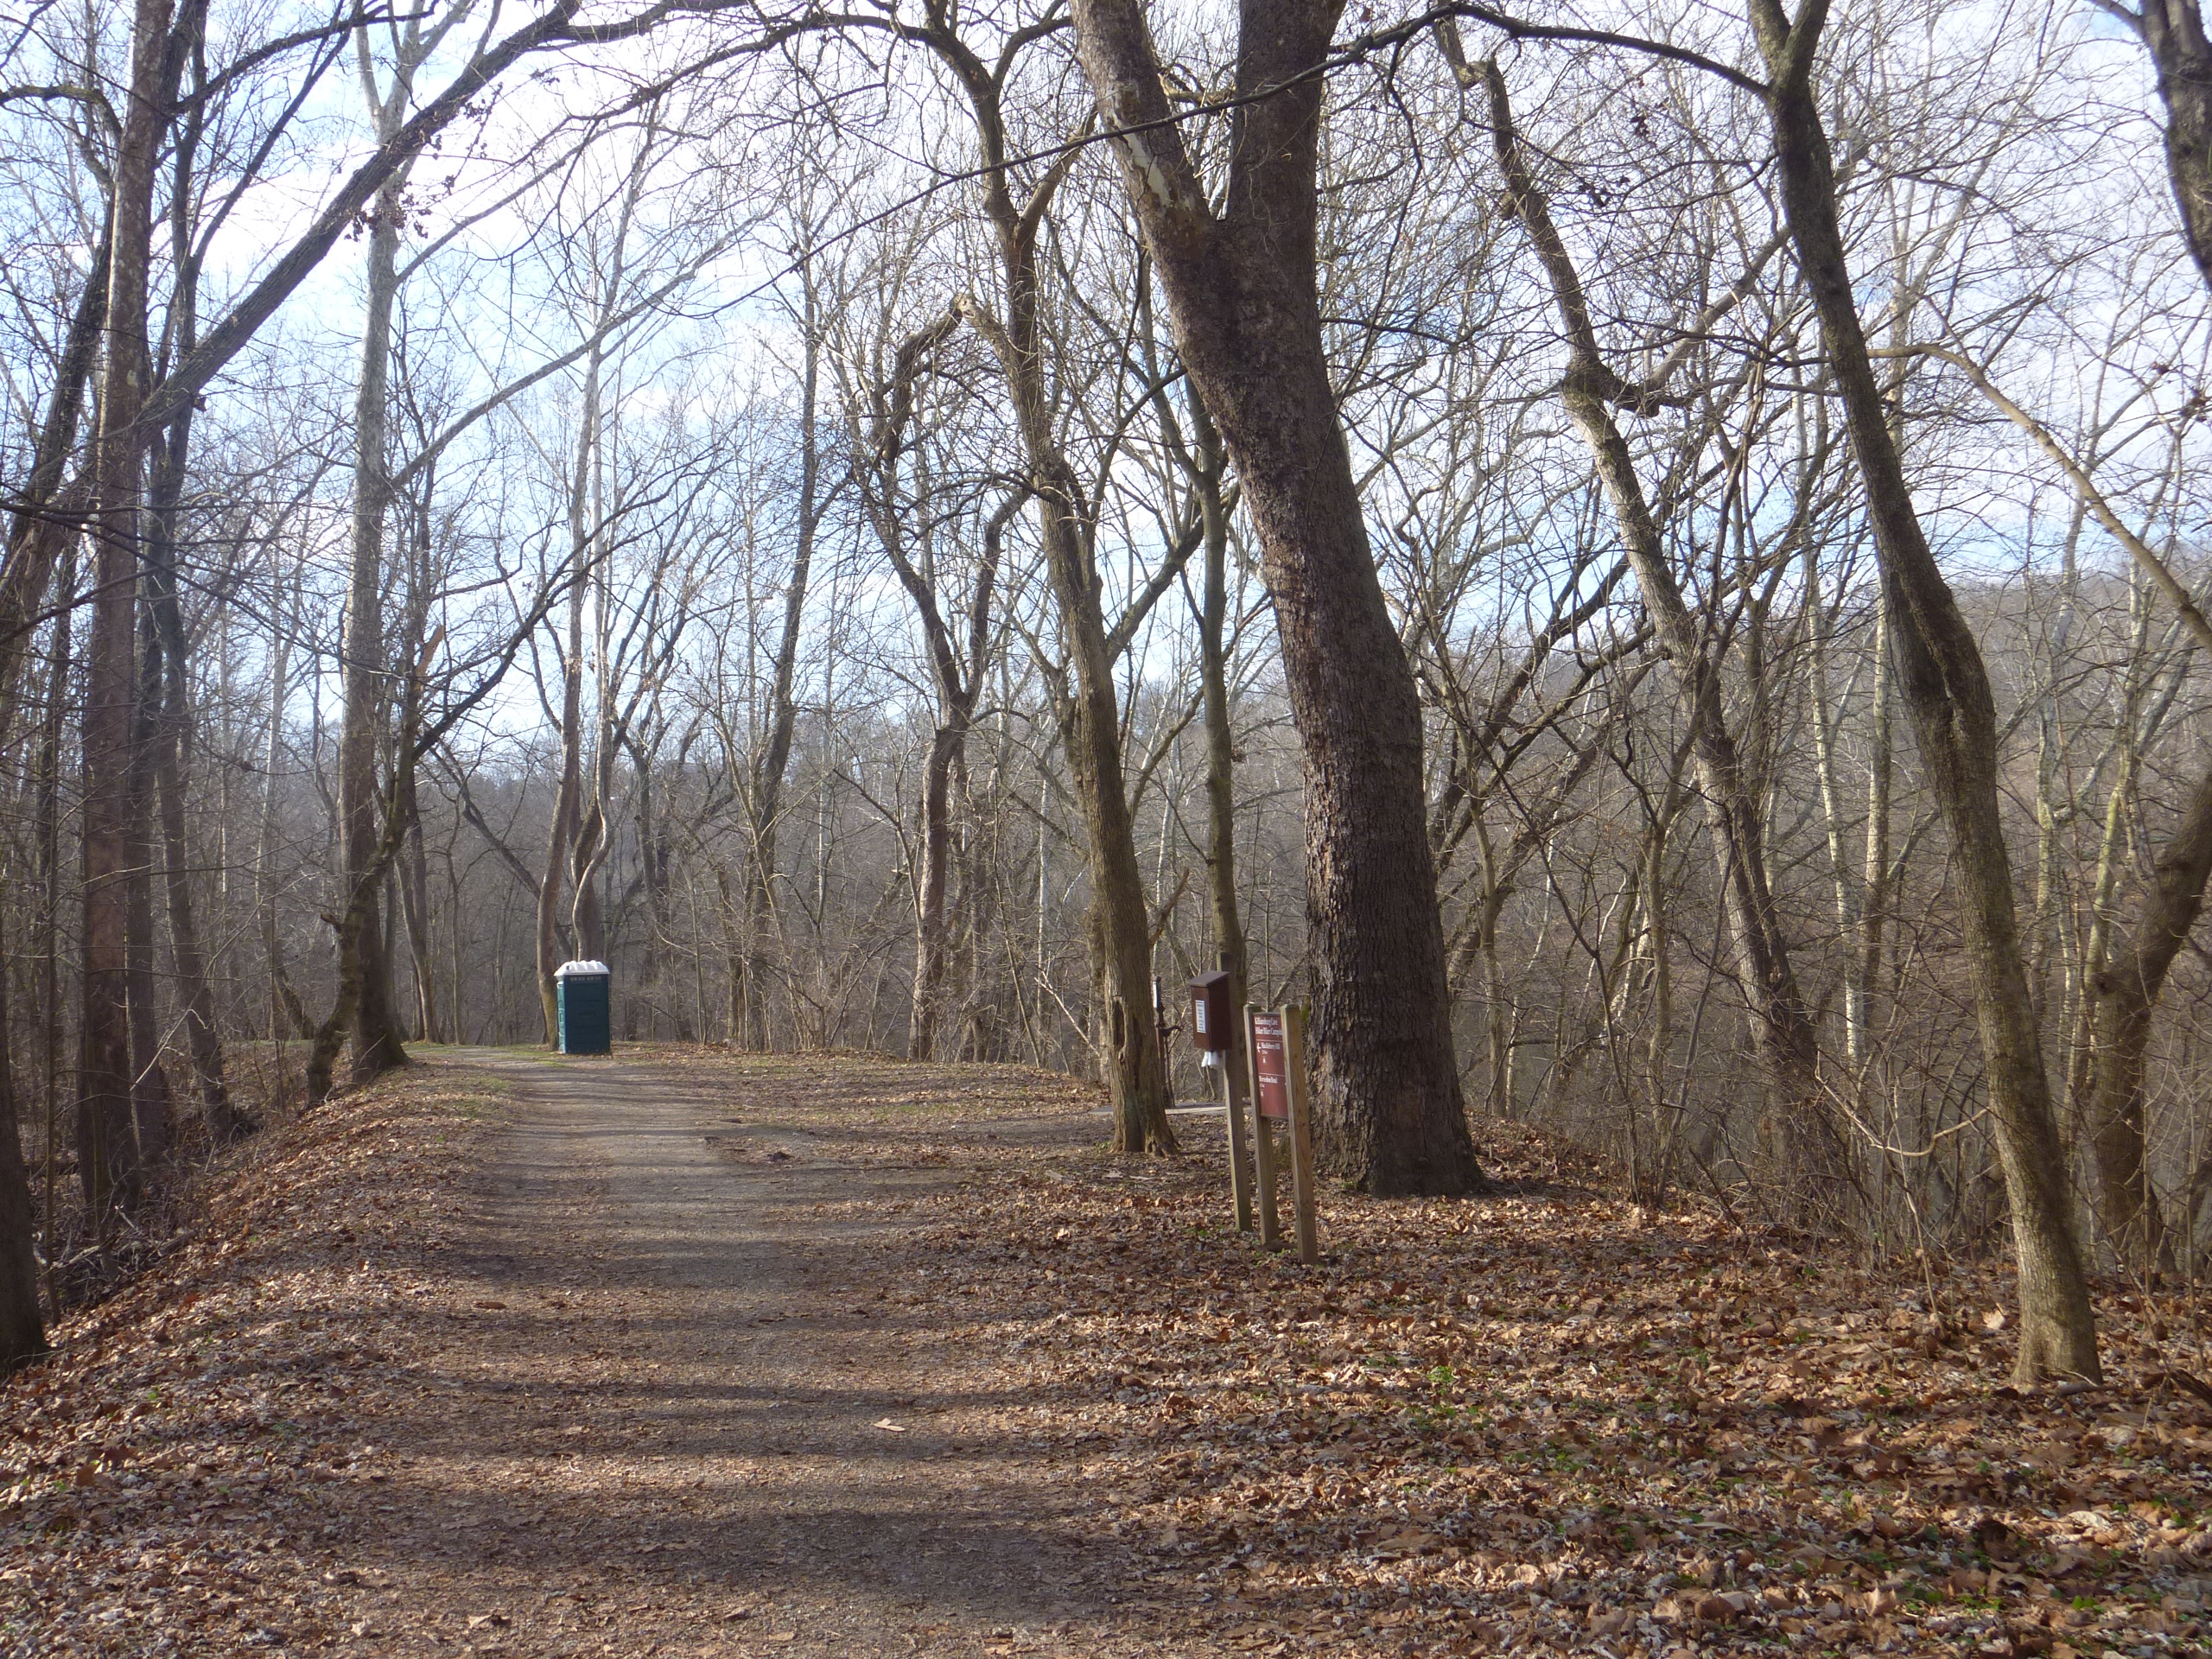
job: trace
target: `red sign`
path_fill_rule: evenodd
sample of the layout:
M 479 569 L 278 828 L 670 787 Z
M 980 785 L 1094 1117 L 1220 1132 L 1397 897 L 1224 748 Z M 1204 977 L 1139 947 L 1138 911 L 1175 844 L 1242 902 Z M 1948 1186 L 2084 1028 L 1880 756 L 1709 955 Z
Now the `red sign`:
M 1290 1091 L 1282 1015 L 1274 1012 L 1254 1012 L 1251 1021 L 1254 1066 L 1258 1114 L 1264 1118 L 1287 1120 L 1290 1115 Z

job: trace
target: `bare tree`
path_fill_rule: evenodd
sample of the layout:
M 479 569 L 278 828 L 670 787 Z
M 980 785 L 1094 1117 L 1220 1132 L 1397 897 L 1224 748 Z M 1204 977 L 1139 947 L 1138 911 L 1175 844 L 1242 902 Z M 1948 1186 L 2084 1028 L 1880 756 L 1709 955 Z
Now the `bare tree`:
M 1349 1182 L 1375 1193 L 1465 1193 L 1483 1185 L 1467 1128 L 1452 1032 L 1446 967 L 1423 794 L 1422 728 L 1413 680 L 1377 582 L 1324 351 L 1316 283 L 1316 223 L 1321 79 L 1338 8 L 1325 0 L 1246 14 L 1236 45 L 1235 129 L 1223 210 L 1214 211 L 1169 102 L 1144 7 L 1135 0 L 1079 0 L 1074 10 L 1081 58 L 1170 308 L 1182 359 L 1222 434 L 1261 543 L 1306 760 L 1311 909 L 1324 970 L 1316 1005 L 1317 1127 L 1323 1160 Z

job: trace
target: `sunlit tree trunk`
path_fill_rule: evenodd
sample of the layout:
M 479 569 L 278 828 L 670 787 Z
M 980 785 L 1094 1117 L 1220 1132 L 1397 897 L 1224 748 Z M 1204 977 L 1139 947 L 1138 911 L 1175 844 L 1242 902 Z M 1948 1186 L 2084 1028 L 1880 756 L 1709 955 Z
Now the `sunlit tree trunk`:
M 345 941 L 351 959 L 340 964 L 340 982 L 352 985 L 353 1080 L 364 1083 L 406 1061 L 397 1027 L 377 884 L 362 882 L 379 843 L 378 767 L 381 741 L 392 702 L 385 623 L 385 529 L 393 497 L 387 445 L 387 412 L 400 238 L 406 213 L 407 169 L 402 169 L 378 193 L 370 215 L 365 265 L 366 300 L 360 369 L 354 406 L 354 489 L 350 573 L 343 643 L 343 714 L 340 754 L 340 803 L 348 907 L 363 906 L 361 922 Z M 383 138 L 397 129 L 412 79 L 410 66 L 375 110 Z
M 1073 163 L 1073 151 L 1047 172 L 1025 204 L 1014 200 L 1003 107 L 1005 71 L 994 72 L 954 33 L 950 7 L 938 7 L 923 38 L 957 78 L 969 102 L 985 161 L 982 203 L 996 245 L 1002 314 L 963 296 L 961 313 L 986 340 L 1006 381 L 1039 512 L 1046 572 L 1053 594 L 1071 690 L 1060 714 L 1071 787 L 1084 822 L 1090 869 L 1090 930 L 1096 1005 L 1096 1042 L 1115 1120 L 1114 1147 L 1122 1152 L 1173 1151 L 1166 1069 L 1151 1012 L 1152 946 L 1149 907 L 1136 854 L 1122 751 L 1121 711 L 1090 528 L 1092 507 L 1056 431 L 1049 385 L 1038 242 L 1053 195 Z
M 1776 0 L 1750 0 L 1751 21 L 1769 76 L 1766 92 L 1782 204 L 1802 276 L 1821 321 L 1822 338 L 1865 486 L 1885 590 L 1898 689 L 1952 844 L 1954 880 L 1984 1053 L 1986 1087 L 2011 1211 L 2022 1317 L 2016 1371 L 2025 1381 L 2053 1375 L 2101 1376 L 2094 1319 L 2069 1202 L 2064 1155 L 2025 973 L 1998 791 L 1999 747 L 1994 702 L 1981 652 L 1929 548 L 1917 516 L 1863 331 L 1839 219 L 1834 167 L 1812 79 L 1826 4 L 1808 0 L 1795 26 Z
M 1766 1071 L 1792 1172 L 1808 1177 L 1826 1204 L 1841 1188 L 1849 1171 L 1847 1148 L 1825 1107 L 1814 1019 L 1800 989 L 1767 873 L 1764 822 L 1760 799 L 1728 723 L 1712 634 L 1691 613 L 1625 441 L 1611 411 L 1616 404 L 1656 410 L 1659 390 L 1625 384 L 1604 361 L 1578 274 L 1542 193 L 1522 155 L 1503 74 L 1493 59 L 1473 69 L 1488 92 L 1494 147 L 1513 207 L 1544 264 L 1568 344 L 1569 365 L 1558 394 L 1590 454 L 1675 681 L 1688 725 L 1739 992 L 1750 1014 L 1752 1047 Z
M 1433 858 L 1427 834 L 1421 716 L 1408 660 L 1382 595 L 1324 350 L 1318 289 L 1318 168 L 1323 65 L 1339 8 L 1325 0 L 1243 4 L 1237 43 L 1236 91 L 1249 99 L 1235 114 L 1224 209 L 1217 216 L 1176 125 L 1141 0 L 1078 0 L 1074 10 L 1081 60 L 1104 122 L 1126 134 L 1114 144 L 1130 202 L 1166 296 L 1183 361 L 1220 430 L 1260 542 L 1306 766 L 1308 905 L 1319 966 L 1314 1026 L 1316 1150 L 1336 1175 L 1374 1194 L 1464 1194 L 1483 1186 L 1462 1101 Z

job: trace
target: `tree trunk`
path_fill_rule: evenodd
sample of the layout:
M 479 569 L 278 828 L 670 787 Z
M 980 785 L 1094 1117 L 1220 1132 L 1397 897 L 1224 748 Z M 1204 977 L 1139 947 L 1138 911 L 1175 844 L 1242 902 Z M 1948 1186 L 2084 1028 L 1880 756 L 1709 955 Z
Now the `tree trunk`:
M 2168 115 L 2164 136 L 2171 185 L 2181 215 L 2185 241 L 2206 284 L 2212 288 L 2212 41 L 2208 41 L 2197 0 L 2140 0 L 2140 10 L 2129 19 L 2147 46 L 2158 73 L 2158 90 Z
M 135 645 L 143 493 L 143 451 L 136 429 L 150 373 L 146 331 L 154 175 L 166 114 L 161 73 L 171 16 L 168 0 L 137 0 L 134 14 L 128 99 L 114 157 L 105 359 L 99 397 L 99 429 L 92 463 L 95 503 L 95 592 L 91 606 L 82 737 L 84 773 L 82 979 L 77 1127 L 79 1177 L 95 1230 L 109 1236 L 118 1208 L 134 1205 L 143 1190 L 133 1132 L 128 944 L 130 815 L 134 719 L 138 704 Z
M 590 471 L 598 441 L 602 352 L 595 342 L 587 359 L 580 423 L 568 503 L 569 542 L 569 608 L 565 645 L 562 658 L 561 766 L 537 904 L 537 967 L 547 1046 L 557 1048 L 559 1041 L 556 972 L 564 957 L 560 931 L 564 878 L 582 868 L 584 861 L 582 691 L 584 670 L 584 624 L 594 537 L 588 518 Z
M 19 700 L 18 681 L 25 649 L 35 631 L 36 611 L 46 600 L 57 563 L 79 543 L 79 529 L 68 517 L 40 512 L 59 491 L 67 466 L 76 448 L 87 389 L 99 365 L 111 276 L 113 224 L 104 226 L 56 369 L 56 378 L 19 509 L 11 517 L 4 565 L 0 565 L 0 715 L 11 715 Z M 66 615 L 57 625 L 67 631 Z
M 1763 813 L 1727 721 L 1719 668 L 1707 634 L 1692 616 L 1611 405 L 1618 402 L 1655 409 L 1657 389 L 1629 385 L 1603 359 L 1580 278 L 1541 192 L 1521 153 L 1504 79 L 1494 59 L 1462 73 L 1463 83 L 1480 77 L 1488 93 L 1495 152 L 1509 192 L 1509 207 L 1526 227 L 1547 273 L 1569 347 L 1569 366 L 1558 394 L 1592 457 L 1683 706 L 1733 960 L 1734 977 L 1748 1013 L 1752 1050 L 1766 1071 L 1792 1173 L 1805 1177 L 1818 1202 L 1832 1205 L 1850 1177 L 1847 1148 L 1823 1105 L 1815 1020 L 1799 988 L 1767 874 Z
M 2148 1170 L 2143 1077 L 2152 1023 L 2168 970 L 2202 909 L 2206 881 L 2212 877 L 2212 769 L 2197 785 L 2143 893 L 2132 940 L 2115 940 L 2111 962 L 2088 985 L 2093 1056 L 2083 1118 L 2091 1140 L 2106 1226 L 2124 1259 L 2143 1272 L 2169 1265 L 2170 1246 Z M 2142 0 L 2138 12 L 2126 14 L 2151 52 L 2167 118 L 2164 135 L 2170 179 L 2187 245 L 2208 290 L 2212 289 L 2212 41 L 2207 38 L 2198 0 Z M 2161 584 L 2202 638 L 2202 614 L 2169 574 Z M 2146 547 L 2132 547 L 2139 561 L 2161 566 Z M 2094 510 L 2082 478 L 2076 479 L 2086 506 Z M 2117 522 L 2108 512 L 2098 515 L 2111 529 Z
M 578 573 L 584 587 L 596 591 L 593 647 L 594 710 L 590 762 L 580 807 L 578 827 L 571 855 L 571 935 L 577 957 L 602 962 L 607 956 L 600 875 L 609 849 L 609 811 L 619 740 L 613 707 L 615 689 L 609 677 L 611 584 L 605 558 L 592 560 L 587 581 Z M 605 455 L 595 443 L 593 459 L 594 523 L 603 523 L 606 516 L 599 486 Z
M 359 875 L 352 881 L 338 926 L 338 984 L 332 1008 L 314 1035 L 306 1066 L 307 1107 L 320 1107 L 332 1092 L 334 1064 L 358 1014 L 365 982 L 363 936 L 378 912 L 377 896 L 411 821 L 396 798 L 389 803 L 384 829 Z M 394 796 L 404 791 L 404 771 L 414 763 L 404 750 L 395 757 Z
M 278 780 L 284 759 L 283 721 L 289 693 L 290 642 L 298 622 L 296 583 L 281 573 L 281 547 L 272 539 L 270 550 L 272 591 L 284 594 L 272 641 L 270 662 L 269 725 L 264 756 L 264 788 L 255 862 L 256 902 L 260 913 L 270 995 L 269 1035 L 278 1060 L 276 1094 L 281 1106 L 283 1090 L 281 1061 L 284 1028 L 288 1026 L 302 1039 L 311 1039 L 315 1030 L 288 976 L 278 910 L 280 890 L 271 868 L 276 849 Z
M 48 1351 L 39 1294 L 35 1238 L 38 1224 L 22 1152 L 16 1090 L 8 1014 L 10 1004 L 6 950 L 0 948 L 0 1376 Z
M 965 751 L 991 645 L 993 606 L 1005 529 L 1031 498 L 1027 488 L 1018 489 L 995 507 L 986 522 L 978 565 L 962 617 L 965 638 L 957 638 L 934 582 L 938 568 L 909 554 L 899 467 L 925 359 L 958 327 L 957 308 L 900 342 L 888 385 L 875 388 L 866 447 L 869 465 L 861 475 L 861 493 L 883 550 L 915 609 L 931 667 L 938 719 L 925 772 L 919 851 L 914 872 L 916 953 L 910 1006 L 909 1058 L 933 1058 L 939 1043 L 953 965 L 953 925 L 949 896 L 957 848 L 953 820 L 954 799 L 965 777 Z
M 1865 486 L 1887 602 L 1897 686 L 1951 840 L 1962 931 L 1984 1052 L 1986 1084 L 2012 1216 L 2022 1315 L 2016 1374 L 2029 1382 L 2051 1375 L 2101 1376 L 2093 1309 L 2072 1218 L 2064 1157 L 2024 969 L 1998 792 L 1999 747 L 1994 704 L 1984 660 L 1921 528 L 1860 323 L 1838 214 L 1832 159 L 1811 79 L 1824 6 L 1810 0 L 1802 28 L 1792 28 L 1776 0 L 1750 0 L 1752 25 L 1770 77 L 1767 94 L 1784 217 L 1815 307 Z
M 765 1048 L 768 1036 L 763 982 L 766 941 L 775 935 L 775 880 L 779 819 L 796 728 L 795 678 L 817 536 L 823 516 L 819 420 L 819 386 L 822 324 L 811 264 L 801 264 L 803 354 L 800 431 L 800 499 L 791 569 L 785 588 L 784 617 L 773 664 L 766 746 L 753 769 L 748 796 L 750 840 L 745 880 L 749 935 L 741 951 L 733 954 L 733 1043 Z
M 156 746 L 162 705 L 163 654 L 149 607 L 143 607 L 139 633 L 138 705 L 134 713 L 128 796 L 126 947 L 133 1128 L 141 1166 L 151 1172 L 165 1162 L 175 1136 L 175 1108 L 165 1066 L 155 956 L 154 874 L 156 806 Z
M 251 1129 L 251 1122 L 237 1110 L 228 1095 L 222 1045 L 192 896 L 184 784 L 192 733 L 186 634 L 178 592 L 177 508 L 182 496 L 192 418 L 189 412 L 177 420 L 156 449 L 147 569 L 149 600 L 162 674 L 154 740 L 153 769 L 158 793 L 164 880 L 174 971 L 182 1009 L 184 1033 L 204 1123 L 213 1145 L 227 1145 Z M 188 346 L 191 330 L 188 320 L 181 330 Z
M 1353 1186 L 1378 1194 L 1465 1194 L 1484 1186 L 1469 1135 L 1454 1051 L 1446 957 L 1426 810 L 1421 713 L 1408 660 L 1382 596 L 1324 352 L 1317 283 L 1318 148 L 1323 66 L 1338 8 L 1328 0 L 1243 5 L 1238 44 L 1236 113 L 1225 213 L 1217 219 L 1175 124 L 1140 0 L 1077 0 L 1078 51 L 1104 121 L 1129 132 L 1115 144 L 1135 216 L 1168 299 L 1181 357 L 1224 437 L 1260 540 L 1305 764 L 1309 908 L 1320 969 L 1314 1020 L 1315 1124 L 1322 1162 Z
M 429 906 L 428 865 L 420 822 L 411 829 L 402 861 L 402 897 L 409 942 L 417 1010 L 417 1027 L 424 1041 L 439 1044 L 451 1040 L 435 995 L 435 944 Z
M 1208 812 L 1207 873 L 1217 948 L 1217 967 L 1230 974 L 1230 1006 L 1241 1009 L 1250 995 L 1248 949 L 1237 892 L 1235 825 L 1235 737 L 1228 663 L 1228 505 L 1223 491 L 1227 461 L 1217 429 L 1198 398 L 1190 403 L 1197 463 L 1194 482 L 1202 516 L 1204 570 L 1199 630 Z M 1233 1021 L 1231 1046 L 1225 1064 L 1243 1065 L 1243 1020 Z
M 377 813 L 379 740 L 391 702 L 385 625 L 385 528 L 392 498 L 386 433 L 392 328 L 398 283 L 397 258 L 405 213 L 406 169 L 403 169 L 379 191 L 371 213 L 366 266 L 366 313 L 355 409 L 355 467 L 350 577 L 344 639 L 344 715 L 339 764 L 347 909 L 365 906 L 361 925 L 341 940 L 340 985 L 352 987 L 353 1081 L 359 1085 L 407 1061 L 395 1021 L 389 957 L 385 948 L 378 883 L 363 881 L 381 839 Z M 393 130 L 405 96 L 405 77 L 377 115 L 381 127 Z
M 2168 1266 L 2168 1242 L 2148 1168 L 2144 1091 L 2146 1056 L 2156 1010 L 2169 970 L 2202 911 L 2207 879 L 2212 877 L 2212 768 L 2199 781 L 2142 894 L 2133 938 L 2114 940 L 2106 968 L 2092 980 L 2092 1059 L 2084 1119 L 2093 1149 L 2105 1224 L 2123 1258 L 2140 1271 Z
M 958 78 L 969 99 L 986 162 L 982 201 L 995 236 L 1004 312 L 998 316 L 963 295 L 957 308 L 990 347 L 1004 378 L 1039 505 L 1046 575 L 1052 590 L 1074 692 L 1061 712 L 1071 789 L 1085 824 L 1090 876 L 1090 931 L 1101 1065 L 1109 1091 L 1116 1152 L 1173 1152 L 1166 1070 L 1152 1015 L 1150 915 L 1135 849 L 1121 750 L 1120 710 L 1095 558 L 1088 534 L 1091 510 L 1055 430 L 1042 325 L 1037 242 L 1051 200 L 1075 158 L 1071 151 L 1046 173 L 1025 204 L 1017 207 L 1012 194 L 1002 99 L 1007 71 L 992 72 L 951 32 L 945 11 L 923 36 Z
M 944 1005 L 950 943 L 947 893 L 952 848 L 951 794 L 957 753 L 966 737 L 965 721 L 957 718 L 935 730 L 925 766 L 920 856 L 916 890 L 916 950 L 908 1053 L 912 1059 L 933 1058 Z

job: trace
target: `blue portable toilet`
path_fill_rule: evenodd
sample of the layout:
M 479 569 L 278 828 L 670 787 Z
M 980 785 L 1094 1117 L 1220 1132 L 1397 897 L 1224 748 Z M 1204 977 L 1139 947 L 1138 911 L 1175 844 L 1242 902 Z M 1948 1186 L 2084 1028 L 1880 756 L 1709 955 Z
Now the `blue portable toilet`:
M 594 959 L 566 962 L 556 971 L 559 1051 L 568 1055 L 601 1055 L 611 1053 L 610 970 L 606 963 Z

